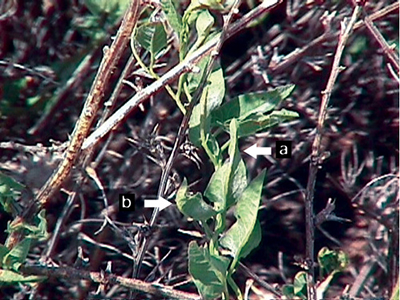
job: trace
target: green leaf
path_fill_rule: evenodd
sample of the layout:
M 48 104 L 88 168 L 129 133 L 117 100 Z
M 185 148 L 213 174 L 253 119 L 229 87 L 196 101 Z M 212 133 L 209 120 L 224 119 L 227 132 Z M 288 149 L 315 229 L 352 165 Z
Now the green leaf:
M 211 201 L 218 204 L 220 208 L 225 210 L 228 208 L 227 205 L 233 203 L 242 192 L 247 184 L 246 169 L 239 152 L 237 134 L 237 123 L 234 118 L 231 122 L 231 132 L 229 154 L 230 159 L 220 168 L 214 173 L 205 191 L 204 195 Z
M 186 178 L 182 181 L 182 184 L 177 193 L 176 198 L 176 203 L 180 211 L 186 216 L 194 219 L 200 221 L 205 222 L 210 218 L 216 215 L 216 213 L 211 206 L 208 205 L 203 199 L 201 194 L 197 193 L 194 195 L 189 195 L 187 191 L 188 188 Z
M 219 297 L 227 291 L 226 275 L 229 264 L 229 259 L 219 256 L 212 255 L 206 247 L 199 247 L 195 241 L 189 243 L 189 272 L 193 278 L 195 284 L 203 299 L 215 299 Z
M 274 111 L 268 115 L 264 115 L 260 113 L 256 113 L 249 116 L 245 119 L 239 121 L 239 128 L 238 137 L 244 137 L 275 127 L 284 122 L 288 121 L 293 120 L 299 117 L 299 115 L 297 112 L 291 111 L 284 109 L 278 111 Z M 225 125 L 225 129 L 227 130 L 228 125 Z
M 206 69 L 209 62 L 210 58 L 209 56 L 206 56 L 199 61 L 196 66 L 200 69 L 199 73 L 190 72 L 187 76 L 186 82 L 188 89 L 188 91 L 192 94 L 198 89 L 202 76 Z
M 1 263 L 3 260 L 3 259 L 5 256 L 10 250 L 5 246 L 1 244 L 0 245 L 0 265 Z
M 23 230 L 27 232 L 25 236 L 28 238 L 30 238 L 38 240 L 43 240 L 48 238 L 47 227 L 47 222 L 45 218 L 45 210 L 41 210 L 37 216 L 36 215 L 35 222 L 39 224 L 37 225 L 28 224 L 24 222 L 23 222 L 13 225 L 8 224 L 7 231 L 9 233 L 10 233 Z
M 295 294 L 294 296 L 294 288 L 292 284 L 286 284 L 282 286 L 282 294 L 288 298 L 289 299 L 290 299 L 294 298 Z
M 191 51 L 198 48 L 206 39 L 207 38 L 212 27 L 214 23 L 214 19 L 212 15 L 210 14 L 208 10 L 201 10 L 196 20 L 197 41 L 196 41 L 194 49 L 191 49 Z
M 240 254 L 248 254 L 251 249 L 255 244 L 257 236 L 257 232 L 254 233 L 255 237 L 254 236 L 247 249 L 243 249 L 247 243 L 248 243 L 256 225 L 258 211 L 261 198 L 263 184 L 266 173 L 264 169 L 261 174 L 254 179 L 243 192 L 237 202 L 235 213 L 236 221 L 232 226 L 220 240 L 220 245 L 228 249 L 229 249 L 234 259 L 230 269 L 235 268 L 240 257 Z
M 347 266 L 349 262 L 348 255 L 347 257 L 346 253 L 340 250 L 330 250 L 326 247 L 323 247 L 318 253 L 318 264 L 319 262 L 321 276 L 323 277 L 332 273 L 344 270 Z
M 219 207 L 225 207 L 224 203 L 226 202 L 226 183 L 225 185 L 226 180 L 229 175 L 229 167 L 228 163 L 224 163 L 224 165 L 220 168 L 214 172 L 204 193 L 205 197 L 206 197 L 212 202 L 218 204 Z
M 182 29 L 182 19 L 181 17 L 177 12 L 175 8 L 174 3 L 170 0 L 161 0 L 161 6 L 164 12 L 168 22 L 171 27 L 175 32 L 178 36 L 180 38 L 181 31 Z
M 238 146 L 237 129 L 237 122 L 234 118 L 231 122 L 231 132 L 229 152 L 229 160 L 222 165 L 212 176 L 204 194 L 210 201 L 214 203 L 214 208 L 218 211 L 222 211 L 222 215 L 218 215 L 216 229 L 217 233 L 222 233 L 225 227 L 225 217 L 224 215 L 231 205 L 235 202 L 237 198 L 242 192 L 247 184 L 246 171 L 244 164 L 241 158 Z
M 5 212 L 11 213 L 15 212 L 17 210 L 18 204 L 16 203 L 16 199 L 19 198 L 24 187 L 24 186 L 17 182 L 13 179 L 12 178 L 1 173 L 0 174 L 0 203 Z
M 187 53 L 187 49 L 189 44 L 192 24 L 195 22 L 200 12 L 199 12 L 198 8 L 193 5 L 193 0 L 187 9 L 186 9 L 184 14 L 182 18 L 182 24 L 180 38 L 180 60 L 182 61 L 185 57 Z
M 137 28 L 136 39 L 141 46 L 151 53 L 152 57 L 156 57 L 159 52 L 164 49 L 167 45 L 167 40 L 166 33 L 162 24 L 151 23 L 147 23 Z
M 287 98 L 293 90 L 295 86 L 293 85 L 286 85 L 267 92 L 262 92 L 250 93 L 238 96 L 231 101 L 223 105 L 218 109 L 213 112 L 213 123 L 219 125 L 228 123 L 232 118 L 236 118 L 242 120 L 253 114 L 258 113 L 264 114 L 272 111 L 282 100 Z
M 251 251 L 258 247 L 259 243 L 260 244 L 262 236 L 261 233 L 261 226 L 258 220 L 257 219 L 253 230 L 247 242 L 241 250 L 239 257 L 244 258 L 251 253 Z
M 229 157 L 229 174 L 227 186 L 227 203 L 229 207 L 235 202 L 245 189 L 247 185 L 247 179 L 246 168 L 241 156 L 238 145 L 238 124 L 236 119 L 232 119 L 230 123 L 230 142 L 228 151 Z
M 214 110 L 220 106 L 224 98 L 225 94 L 225 81 L 222 69 L 219 65 L 210 75 L 207 81 L 207 87 L 206 85 L 207 93 L 207 116 Z
M 16 271 L 18 271 L 19 267 L 24 263 L 28 254 L 31 244 L 32 240 L 29 238 L 24 238 L 24 239 L 11 249 L 8 253 L 3 256 L 2 263 L 2 267 L 8 269 L 12 269 Z
M 105 14 L 110 16 L 110 20 L 113 24 L 119 17 L 121 17 L 127 8 L 129 4 L 130 0 L 85 0 L 85 4 L 86 6 L 93 15 L 98 16 Z
M 0 268 L 0 283 L 6 283 L 11 284 L 24 283 L 37 282 L 42 281 L 46 279 L 46 277 L 40 276 L 36 276 L 32 275 L 30 276 L 25 276 L 17 273 L 10 270 L 1 270 Z
M 207 86 L 205 87 L 199 104 L 194 107 L 189 124 L 189 137 L 192 143 L 198 146 L 201 146 L 200 137 L 200 126 L 202 119 L 202 107 L 206 102 L 206 112 L 204 118 L 204 130 L 208 133 L 210 130 L 210 125 L 211 119 L 210 115 L 212 111 L 220 106 L 223 100 L 225 93 L 225 82 L 222 69 L 219 65 L 210 75 L 207 81 Z M 189 91 L 197 89 L 200 82 L 200 74 L 195 74 L 187 77 L 188 83 Z M 200 73 L 202 74 L 206 68 L 209 59 L 205 60 L 202 60 L 200 66 L 202 71 Z
M 302 299 L 306 299 L 307 291 L 307 274 L 305 271 L 301 271 L 296 274 L 294 279 L 293 290 L 295 296 L 298 296 L 302 298 Z

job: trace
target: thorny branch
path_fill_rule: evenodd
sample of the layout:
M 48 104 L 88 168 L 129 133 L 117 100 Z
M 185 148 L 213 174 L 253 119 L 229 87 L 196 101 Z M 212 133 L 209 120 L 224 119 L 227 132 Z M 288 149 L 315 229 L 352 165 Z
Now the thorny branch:
M 168 299 L 191 300 L 198 300 L 202 299 L 198 295 L 177 290 L 161 285 L 152 283 L 148 283 L 137 279 L 132 279 L 103 272 L 91 272 L 70 267 L 32 266 L 23 266 L 21 269 L 22 273 L 29 275 L 45 276 L 50 277 L 62 278 L 66 280 L 73 280 L 77 281 L 84 280 L 89 280 L 102 286 L 113 285 L 118 284 L 125 287 L 145 293 L 155 295 L 159 297 L 168 297 Z
M 17 224 L 32 217 L 38 209 L 38 205 L 41 207 L 45 205 L 56 191 L 58 191 L 62 184 L 68 176 L 80 152 L 84 139 L 88 134 L 92 123 L 95 117 L 114 69 L 128 44 L 131 33 L 136 25 L 138 18 L 139 0 L 132 0 L 125 14 L 121 25 L 114 40 L 105 53 L 83 109 L 79 119 L 72 134 L 71 140 L 65 154 L 65 157 L 57 169 L 39 192 L 35 200 L 31 202 L 29 206 L 25 211 L 23 215 L 16 218 L 12 223 Z M 14 232 L 9 237 L 7 241 L 7 247 L 11 248 L 18 243 L 21 236 Z
M 314 229 L 315 223 L 313 209 L 314 190 L 316 181 L 316 177 L 319 166 L 322 162 L 321 143 L 324 125 L 326 117 L 328 105 L 333 88 L 339 73 L 341 69 L 340 64 L 340 60 L 346 43 L 348 39 L 362 7 L 358 3 L 354 9 L 350 20 L 347 24 L 345 20 L 341 22 L 341 30 L 339 35 L 339 39 L 333 62 L 331 71 L 326 88 L 322 93 L 322 98 L 316 131 L 316 135 L 312 146 L 312 150 L 309 168 L 309 172 L 306 191 L 305 211 L 306 231 L 306 260 L 308 268 L 307 281 L 307 298 L 310 300 L 316 300 L 317 297 L 314 283 Z

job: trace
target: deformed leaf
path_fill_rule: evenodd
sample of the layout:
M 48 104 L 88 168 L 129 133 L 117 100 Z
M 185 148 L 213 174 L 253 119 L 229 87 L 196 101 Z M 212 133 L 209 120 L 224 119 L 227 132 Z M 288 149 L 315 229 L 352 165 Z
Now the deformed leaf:
M 229 267 L 229 259 L 221 256 L 215 256 L 210 253 L 207 247 L 199 247 L 195 241 L 189 243 L 189 272 L 193 278 L 196 286 L 203 298 L 204 299 L 216 299 L 227 290 L 227 284 L 226 280 L 228 265 Z
M 211 29 L 214 23 L 214 19 L 212 15 L 210 14 L 208 10 L 201 10 L 196 20 L 196 27 L 197 35 L 196 48 L 200 46 L 208 36 Z
M 35 225 L 29 224 L 25 222 L 21 222 L 17 224 L 10 225 L 10 223 L 9 223 L 7 228 L 7 232 L 10 233 L 17 231 L 23 230 L 27 231 L 26 237 L 39 240 L 43 239 L 47 239 L 48 235 L 47 230 L 47 222 L 45 218 L 45 210 L 41 210 L 39 214 L 36 216 L 35 220 L 38 224 L 39 225 Z
M 235 213 L 236 221 L 232 226 L 220 240 L 220 245 L 230 250 L 234 260 L 231 266 L 231 269 L 235 267 L 240 257 L 240 253 L 244 254 L 248 254 L 250 248 L 242 250 L 249 241 L 254 229 L 256 225 L 258 210 L 261 198 L 263 184 L 265 176 L 265 170 L 255 178 L 247 187 L 243 192 L 237 202 Z M 257 236 L 255 236 L 251 244 L 255 244 Z M 258 235 L 256 231 L 254 235 Z
M 186 216 L 192 218 L 196 220 L 205 222 L 210 218 L 216 215 L 216 213 L 211 206 L 208 205 L 203 199 L 201 194 L 197 193 L 194 195 L 188 195 L 187 191 L 188 189 L 186 178 L 182 181 L 182 184 L 177 193 L 176 198 L 176 203 L 179 210 Z
M 242 120 L 246 118 L 252 114 L 259 113 L 263 114 L 271 112 L 282 100 L 287 98 L 293 90 L 295 86 L 293 85 L 285 85 L 287 86 L 278 87 L 270 91 L 244 94 L 237 97 L 221 106 L 221 107 L 213 112 L 213 123 L 217 125 L 226 124 L 233 118 L 236 118 Z

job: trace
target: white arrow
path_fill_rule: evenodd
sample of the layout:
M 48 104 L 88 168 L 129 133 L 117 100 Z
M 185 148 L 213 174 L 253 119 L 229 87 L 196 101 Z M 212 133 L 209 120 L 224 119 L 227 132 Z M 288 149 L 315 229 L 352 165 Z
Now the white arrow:
M 272 153 L 272 148 L 270 147 L 257 147 L 257 146 L 256 142 L 255 144 L 248 148 L 243 151 L 254 158 L 257 158 L 258 155 L 271 155 Z
M 160 197 L 156 200 L 148 200 L 150 199 L 144 200 L 144 207 L 147 208 L 159 208 L 160 212 L 161 211 L 166 208 L 170 206 L 171 204 L 171 203 L 162 197 Z

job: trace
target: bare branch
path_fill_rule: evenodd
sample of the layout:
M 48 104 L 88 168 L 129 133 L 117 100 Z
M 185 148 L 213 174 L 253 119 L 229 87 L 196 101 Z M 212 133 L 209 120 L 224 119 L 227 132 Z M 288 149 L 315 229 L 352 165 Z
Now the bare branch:
M 351 33 L 356 20 L 361 11 L 361 6 L 357 5 L 354 9 L 350 21 L 346 24 L 346 20 L 342 21 L 338 44 L 335 54 L 331 72 L 328 81 L 326 88 L 322 93 L 322 98 L 315 138 L 313 143 L 306 192 L 305 212 L 306 230 L 306 261 L 308 266 L 307 285 L 307 295 L 309 300 L 316 300 L 317 295 L 316 294 L 314 282 L 314 230 L 315 223 L 314 219 L 313 206 L 314 192 L 317 172 L 322 159 L 320 158 L 322 136 L 328 105 L 332 91 L 340 70 L 340 60 L 347 40 Z

